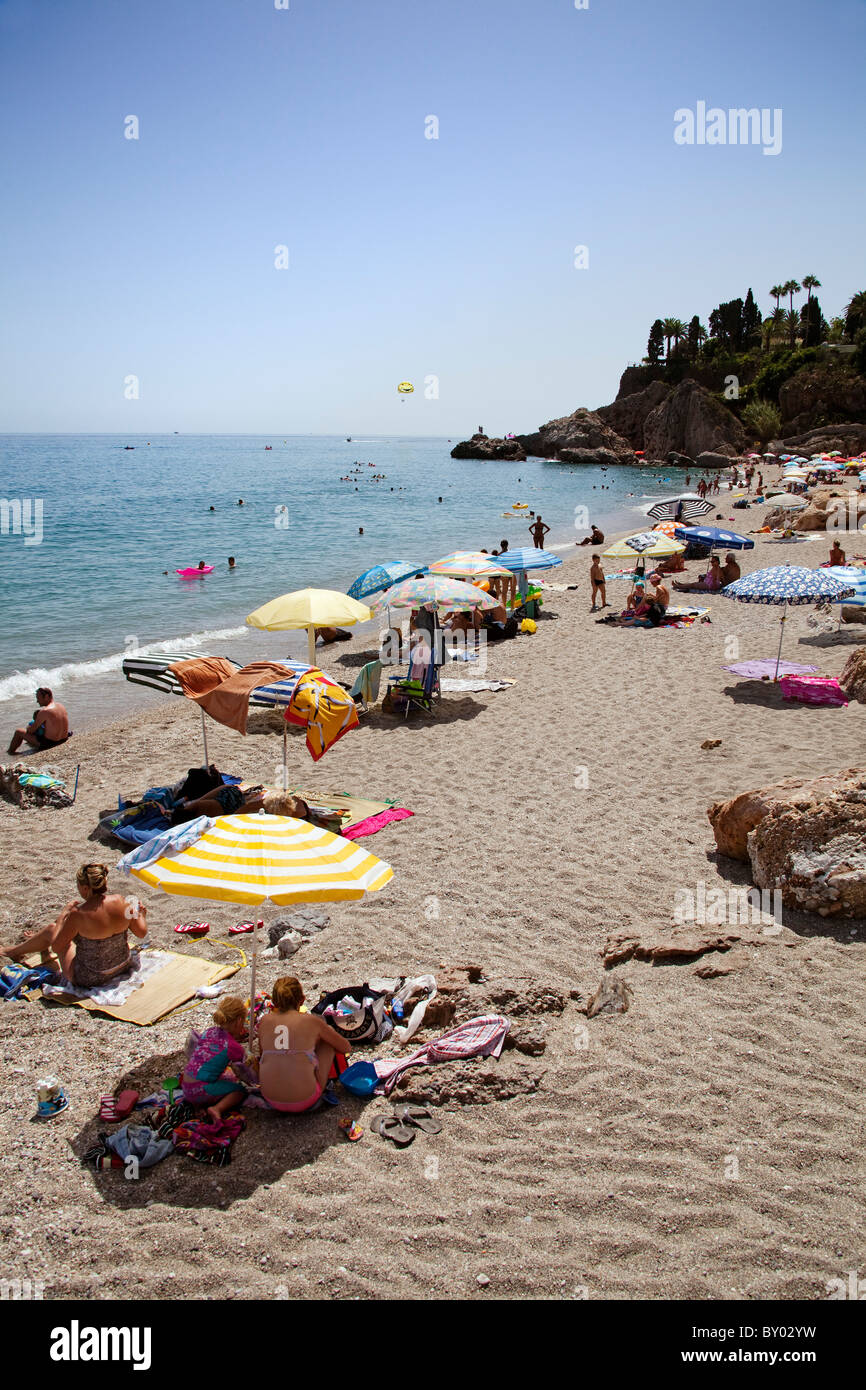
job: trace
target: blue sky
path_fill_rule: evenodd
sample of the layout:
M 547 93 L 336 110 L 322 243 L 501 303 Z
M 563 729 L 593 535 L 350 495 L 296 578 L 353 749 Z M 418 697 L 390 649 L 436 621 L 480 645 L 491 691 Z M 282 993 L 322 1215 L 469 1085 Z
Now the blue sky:
M 469 434 L 480 422 L 492 433 L 527 430 L 553 416 L 613 399 L 622 367 L 641 358 L 653 317 L 702 315 L 752 286 L 764 311 L 774 281 L 816 273 L 827 317 L 866 284 L 863 255 L 866 8 L 861 0 L 822 3 L 596 0 L 577 11 L 572 0 L 291 0 L 287 12 L 268 0 L 0 0 L 0 109 L 4 216 L 0 222 L 0 431 Z M 673 113 L 701 100 L 710 106 L 783 108 L 783 148 L 777 158 L 751 146 L 676 146 Z M 416 383 L 415 396 L 401 405 L 395 387 L 404 378 Z M 573 268 L 576 245 L 589 247 L 589 269 Z M 140 139 L 123 138 L 127 115 L 140 119 Z M 273 268 L 277 245 L 289 247 L 289 270 Z M 124 379 L 139 377 L 140 399 L 124 399 Z M 424 139 L 428 115 L 439 118 L 439 139 Z M 438 399 L 425 399 L 423 382 L 438 376 Z

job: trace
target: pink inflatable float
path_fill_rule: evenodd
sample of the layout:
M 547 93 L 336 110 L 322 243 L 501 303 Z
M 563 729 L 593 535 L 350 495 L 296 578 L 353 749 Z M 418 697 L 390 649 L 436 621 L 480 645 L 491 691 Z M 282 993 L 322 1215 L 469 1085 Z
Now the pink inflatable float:
M 179 576 L 186 579 L 204 576 L 212 572 L 214 567 L 210 564 L 202 567 L 189 567 L 181 569 L 177 569 L 176 572 Z

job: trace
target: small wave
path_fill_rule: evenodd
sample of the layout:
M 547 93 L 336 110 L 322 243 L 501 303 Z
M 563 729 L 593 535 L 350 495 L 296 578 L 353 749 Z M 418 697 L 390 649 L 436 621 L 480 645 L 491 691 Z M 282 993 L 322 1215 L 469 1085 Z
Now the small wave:
M 251 630 L 245 626 L 203 631 L 172 639 L 144 644 L 132 650 L 116 653 L 89 661 L 67 663 L 51 668 L 34 667 L 23 672 L 17 671 L 0 680 L 0 702 L 33 694 L 37 686 L 43 685 L 56 690 L 71 681 L 92 679 L 121 670 L 123 660 L 132 655 L 145 656 L 165 652 L 179 652 L 196 649 L 208 644 L 248 636 Z

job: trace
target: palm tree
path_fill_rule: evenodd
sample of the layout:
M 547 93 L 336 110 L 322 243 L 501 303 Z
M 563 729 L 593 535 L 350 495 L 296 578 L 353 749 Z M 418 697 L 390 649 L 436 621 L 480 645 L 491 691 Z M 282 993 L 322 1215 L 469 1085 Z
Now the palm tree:
M 674 341 L 674 350 L 676 350 L 680 342 L 687 332 L 687 325 L 677 318 L 670 320 L 672 327 L 672 334 Z
M 851 341 L 866 321 L 866 291 L 861 291 L 854 294 L 845 309 L 845 335 Z
M 803 278 L 802 287 L 808 291 L 807 305 L 811 302 L 812 290 L 821 287 L 821 282 L 814 276 L 808 275 Z
M 769 295 L 775 299 L 775 307 L 778 311 L 780 298 L 786 291 L 784 285 L 778 284 L 770 288 Z
M 794 279 L 787 281 L 783 288 L 783 294 L 789 295 L 789 310 L 793 313 L 793 294 L 802 292 L 802 286 Z
M 662 321 L 662 327 L 665 339 L 666 347 L 666 359 L 670 357 L 670 348 L 671 340 L 675 335 L 678 330 L 682 328 L 681 321 L 675 318 L 667 318 Z
M 778 307 L 772 313 L 765 322 L 769 327 L 769 340 L 771 345 L 782 335 L 785 325 L 785 311 Z
M 790 311 L 783 314 L 783 321 L 784 327 L 789 336 L 789 346 L 792 351 L 794 349 L 798 329 L 800 328 L 800 315 L 791 309 Z

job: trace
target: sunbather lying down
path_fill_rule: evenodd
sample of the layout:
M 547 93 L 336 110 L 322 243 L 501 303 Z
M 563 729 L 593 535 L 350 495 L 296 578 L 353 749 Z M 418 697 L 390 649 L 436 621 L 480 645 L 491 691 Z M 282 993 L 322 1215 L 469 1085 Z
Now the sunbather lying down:
M 297 818 L 330 828 L 328 821 L 312 812 L 305 800 L 288 792 L 273 792 L 260 785 L 245 787 L 225 785 L 207 793 L 202 797 L 184 803 L 174 808 L 171 818 L 172 825 L 181 824 L 201 816 L 217 817 L 229 814 L 253 814 L 260 811 L 270 814 Z
M 147 932 L 146 909 L 136 898 L 107 892 L 108 868 L 100 864 L 85 864 L 77 871 L 76 882 L 81 901 L 68 903 L 52 924 L 14 946 L 0 948 L 0 953 L 18 961 L 32 953 L 39 952 L 43 962 L 64 975 L 74 985 L 87 989 L 101 985 L 130 968 L 131 960 L 127 932 L 143 939 Z

